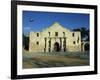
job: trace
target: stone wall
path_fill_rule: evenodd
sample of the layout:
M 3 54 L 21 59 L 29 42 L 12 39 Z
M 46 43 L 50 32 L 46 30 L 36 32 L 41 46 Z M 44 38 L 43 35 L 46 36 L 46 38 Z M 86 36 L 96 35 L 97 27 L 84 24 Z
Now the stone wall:
M 45 29 L 40 32 L 30 32 L 30 37 L 29 35 L 30 40 L 29 41 L 29 51 L 32 52 L 52 52 L 56 50 L 57 49 L 61 49 L 57 51 L 64 51 L 64 47 L 65 49 L 65 51 L 81 51 L 81 36 L 80 32 L 73 32 L 65 28 L 58 23 L 55 23 L 49 27 Z M 58 48 L 57 46 L 58 44 Z

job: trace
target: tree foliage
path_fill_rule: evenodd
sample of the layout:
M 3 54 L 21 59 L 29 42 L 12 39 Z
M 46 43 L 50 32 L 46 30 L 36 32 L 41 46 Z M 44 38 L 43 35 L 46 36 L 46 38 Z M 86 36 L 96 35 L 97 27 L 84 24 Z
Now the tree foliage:
M 27 36 L 23 34 L 23 46 L 25 50 L 29 50 L 29 36 Z
M 87 41 L 89 41 L 89 29 L 85 28 L 86 27 L 83 27 L 79 28 L 73 29 L 73 31 L 80 31 L 81 33 L 81 39 Z

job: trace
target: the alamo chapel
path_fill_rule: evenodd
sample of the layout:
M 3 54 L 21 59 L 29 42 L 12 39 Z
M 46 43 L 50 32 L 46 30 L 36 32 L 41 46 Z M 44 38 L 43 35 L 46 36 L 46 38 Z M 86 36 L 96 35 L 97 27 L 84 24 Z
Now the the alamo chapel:
M 32 52 L 61 52 L 72 51 L 76 52 L 74 51 L 81 51 L 81 33 L 78 31 L 70 31 L 69 29 L 65 28 L 60 24 L 57 22 L 56 22 L 49 27 L 45 29 L 40 32 L 30 32 L 29 39 L 29 51 Z

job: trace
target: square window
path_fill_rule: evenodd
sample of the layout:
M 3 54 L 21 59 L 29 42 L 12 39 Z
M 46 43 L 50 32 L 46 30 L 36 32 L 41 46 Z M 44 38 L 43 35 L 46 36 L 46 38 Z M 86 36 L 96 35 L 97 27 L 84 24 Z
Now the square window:
M 39 45 L 39 42 L 37 40 L 36 44 Z
M 39 33 L 37 33 L 37 37 L 39 37 Z
M 72 34 L 73 38 L 75 36 L 73 32 Z
M 50 37 L 50 32 L 48 32 L 49 34 Z
M 75 41 L 73 41 L 73 44 L 75 44 Z
M 58 32 L 55 32 L 55 36 L 58 36 Z

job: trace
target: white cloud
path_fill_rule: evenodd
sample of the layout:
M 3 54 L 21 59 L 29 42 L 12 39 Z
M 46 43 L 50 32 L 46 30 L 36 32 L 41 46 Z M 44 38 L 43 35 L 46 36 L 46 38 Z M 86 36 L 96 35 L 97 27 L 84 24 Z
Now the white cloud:
M 22 29 L 27 30 L 31 30 L 31 27 L 25 27 Z

